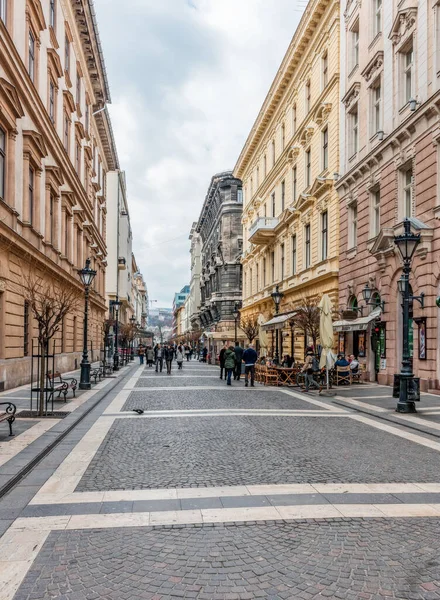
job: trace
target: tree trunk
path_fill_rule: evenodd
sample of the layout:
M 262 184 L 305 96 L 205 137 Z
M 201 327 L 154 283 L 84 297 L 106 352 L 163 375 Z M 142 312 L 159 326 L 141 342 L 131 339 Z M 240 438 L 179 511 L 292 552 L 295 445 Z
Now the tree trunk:
M 47 344 L 40 342 L 39 345 L 39 349 L 41 357 L 40 362 L 39 385 L 39 416 L 42 417 L 44 416 L 45 392 L 45 379 L 46 375 L 45 371 L 46 361 L 46 350 Z

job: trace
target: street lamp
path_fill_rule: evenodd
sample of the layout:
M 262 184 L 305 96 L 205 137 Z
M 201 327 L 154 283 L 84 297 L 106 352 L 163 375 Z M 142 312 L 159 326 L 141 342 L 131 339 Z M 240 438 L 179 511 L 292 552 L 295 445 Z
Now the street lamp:
M 279 311 L 279 307 L 282 299 L 284 295 L 283 293 L 279 291 L 279 286 L 277 285 L 274 292 L 271 295 L 275 305 L 275 314 L 278 315 Z M 274 361 L 277 365 L 279 362 L 279 333 L 278 329 L 275 324 L 276 336 L 276 345 Z
M 120 302 L 117 296 L 115 301 L 112 302 L 112 305 L 115 311 L 115 341 L 114 348 L 113 367 L 114 371 L 119 370 L 119 360 L 118 337 L 118 329 L 119 309 L 122 305 L 121 300 Z
M 362 291 L 363 298 L 366 304 L 366 305 L 370 305 L 381 308 L 382 312 L 384 312 L 385 306 L 385 301 L 380 300 L 377 294 L 373 297 L 373 291 L 370 287 L 368 283 L 366 283 Z M 361 309 L 361 316 L 362 314 L 362 307 L 358 307 Z M 354 310 L 358 310 L 356 307 Z
M 240 306 L 238 302 L 236 302 L 234 306 L 233 315 L 235 323 L 235 344 L 237 344 L 238 340 L 238 330 L 237 323 L 239 315 L 240 314 L 239 311 Z
M 134 359 L 134 330 L 136 321 L 136 317 L 134 315 L 130 318 L 131 328 L 131 353 L 130 360 L 133 361 Z
M 78 273 L 85 289 L 84 327 L 83 342 L 83 354 L 81 364 L 80 366 L 81 370 L 79 388 L 85 390 L 91 389 L 90 376 L 90 370 L 91 366 L 88 357 L 88 304 L 90 287 L 96 275 L 96 271 L 90 268 L 91 261 L 88 257 L 84 268 L 78 271 Z
M 402 258 L 403 264 L 403 272 L 398 284 L 398 288 L 402 295 L 403 305 L 403 334 L 402 363 L 400 375 L 399 400 L 396 408 L 396 412 L 407 413 L 416 413 L 415 400 L 409 399 L 411 389 L 411 398 L 413 397 L 414 384 L 409 344 L 409 323 L 410 305 L 413 299 L 417 299 L 424 307 L 424 295 L 421 297 L 412 297 L 410 293 L 409 278 L 411 270 L 411 262 L 417 247 L 420 242 L 420 234 L 414 234 L 411 230 L 411 224 L 408 218 L 403 221 L 404 229 L 404 233 L 394 238 L 394 242 L 398 249 Z

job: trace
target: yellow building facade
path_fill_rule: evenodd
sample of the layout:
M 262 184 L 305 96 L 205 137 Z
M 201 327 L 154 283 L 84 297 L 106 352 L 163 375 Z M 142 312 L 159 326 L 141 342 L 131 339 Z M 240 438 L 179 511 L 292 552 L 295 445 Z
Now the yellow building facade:
M 243 296 L 242 319 L 256 319 L 263 324 L 273 318 L 275 307 L 271 294 L 277 285 L 284 295 L 279 308 L 280 314 L 292 313 L 298 307 L 319 301 L 323 293 L 329 293 L 336 307 L 338 299 L 339 212 L 338 197 L 334 187 L 339 165 L 339 2 L 332 0 L 310 0 L 235 167 L 234 175 L 243 181 L 244 199 L 243 218 Z M 294 342 L 292 336 L 292 319 L 286 320 L 280 338 L 283 352 L 289 354 L 294 349 L 296 359 L 303 359 L 304 345 L 310 341 L 293 328 Z M 273 354 L 273 332 L 260 328 L 259 344 L 263 353 Z

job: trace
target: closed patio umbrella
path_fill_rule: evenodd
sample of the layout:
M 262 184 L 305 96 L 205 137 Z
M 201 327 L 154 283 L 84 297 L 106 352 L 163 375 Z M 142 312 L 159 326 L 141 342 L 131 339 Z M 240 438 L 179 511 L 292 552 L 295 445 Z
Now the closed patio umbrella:
M 334 340 L 333 327 L 332 312 L 333 306 L 330 297 L 326 294 L 324 294 L 319 304 L 320 312 L 320 340 L 322 349 L 320 361 L 320 368 L 326 367 L 326 373 L 327 391 L 329 388 L 329 370 L 335 365 L 336 357 L 333 352 Z

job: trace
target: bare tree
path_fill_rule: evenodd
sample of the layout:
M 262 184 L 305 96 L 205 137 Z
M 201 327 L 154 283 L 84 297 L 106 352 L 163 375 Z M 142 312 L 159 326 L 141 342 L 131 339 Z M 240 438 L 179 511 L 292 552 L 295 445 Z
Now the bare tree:
M 259 328 L 260 326 L 258 322 L 258 316 L 252 316 L 241 319 L 240 324 L 241 329 L 244 331 L 250 343 L 256 338 L 259 332 Z
M 320 321 L 320 310 L 318 306 L 319 299 L 315 298 L 310 298 L 303 297 L 299 306 L 295 307 L 294 311 L 296 312 L 295 319 L 295 324 L 304 334 L 306 339 L 308 335 L 312 339 L 314 348 L 316 350 L 319 337 Z
M 49 343 L 60 329 L 64 318 L 67 314 L 76 310 L 81 296 L 77 288 L 73 286 L 68 286 L 63 282 L 52 279 L 47 279 L 41 274 L 30 268 L 27 272 L 23 272 L 20 288 L 22 296 L 27 303 L 37 323 L 38 329 L 38 336 L 39 352 L 41 356 L 39 378 L 39 415 L 44 416 L 45 378 L 47 374 L 45 372 L 46 360 L 49 350 Z

